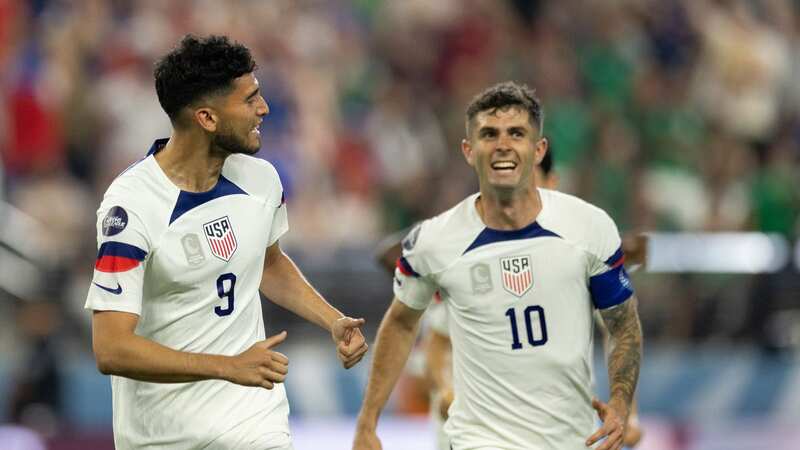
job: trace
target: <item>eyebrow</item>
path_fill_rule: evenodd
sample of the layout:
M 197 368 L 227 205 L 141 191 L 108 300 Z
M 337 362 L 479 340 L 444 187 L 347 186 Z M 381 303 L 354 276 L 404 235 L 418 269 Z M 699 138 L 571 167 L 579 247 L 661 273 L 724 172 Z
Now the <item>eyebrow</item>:
M 260 87 L 257 87 L 255 90 L 246 97 L 246 100 L 250 100 L 252 98 L 256 95 L 260 93 Z

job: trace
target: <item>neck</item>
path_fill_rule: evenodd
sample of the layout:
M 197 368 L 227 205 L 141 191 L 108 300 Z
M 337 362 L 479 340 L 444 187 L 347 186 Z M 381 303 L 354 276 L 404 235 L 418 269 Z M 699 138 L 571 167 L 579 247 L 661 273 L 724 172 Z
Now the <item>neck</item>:
M 533 186 L 523 191 L 499 192 L 490 188 L 482 187 L 476 203 L 476 207 L 481 218 L 485 225 L 492 229 L 505 230 L 515 230 L 520 229 L 532 223 L 539 214 L 542 208 L 541 199 L 538 190 Z
M 218 181 L 227 153 L 214 148 L 207 136 L 188 132 L 182 132 L 175 130 L 164 148 L 155 154 L 155 159 L 166 175 L 176 186 L 182 190 L 192 192 L 204 192 L 213 188 Z

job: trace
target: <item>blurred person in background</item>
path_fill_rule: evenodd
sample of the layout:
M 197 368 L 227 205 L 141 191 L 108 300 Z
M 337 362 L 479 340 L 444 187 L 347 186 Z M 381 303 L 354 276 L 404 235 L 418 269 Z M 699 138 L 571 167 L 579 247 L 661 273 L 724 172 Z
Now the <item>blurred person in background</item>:
M 405 240 L 395 275 L 395 297 L 379 329 L 372 369 L 357 426 L 353 449 L 377 449 L 382 447 L 376 433 L 378 418 L 409 354 L 421 316 L 438 290 L 447 309 L 453 352 L 454 401 L 445 428 L 452 448 L 523 448 L 533 445 L 555 448 L 591 446 L 602 440 L 598 450 L 620 450 L 637 382 L 641 355 L 641 331 L 631 284 L 622 265 L 624 258 L 616 225 L 605 212 L 574 197 L 534 187 L 533 168 L 541 163 L 548 148 L 542 133 L 542 109 L 530 88 L 506 81 L 480 93 L 467 108 L 466 137 L 462 144 L 463 155 L 478 175 L 480 190 L 452 209 L 417 226 Z M 611 398 L 607 404 L 592 398 L 590 361 L 592 336 L 592 307 L 598 308 L 613 340 L 608 362 Z M 590 436 L 594 422 L 592 407 L 598 412 L 603 425 Z
M 430 417 L 434 421 L 437 447 L 442 450 L 450 450 L 450 444 L 444 429 L 444 423 L 448 416 L 448 410 L 453 401 L 451 344 L 447 321 L 446 308 L 437 292 L 427 311 L 422 327 L 424 360 L 425 360 L 424 379 L 430 395 Z M 643 234 L 623 236 L 622 243 L 626 266 L 640 266 L 646 263 L 647 245 L 647 236 Z M 379 264 L 389 273 L 393 273 L 402 255 L 404 241 L 395 234 L 389 237 L 383 242 L 377 255 Z M 558 188 L 558 175 L 553 169 L 553 147 L 550 145 L 543 159 L 534 169 L 534 179 L 535 185 L 545 189 L 554 190 Z M 642 431 L 638 418 L 638 408 L 634 399 L 625 432 L 624 443 L 627 447 L 634 447 L 641 441 Z M 610 350 L 608 331 L 602 324 L 602 318 L 595 312 L 595 320 L 602 334 L 604 351 Z
M 349 369 L 362 358 L 368 348 L 359 329 L 364 320 L 346 317 L 326 302 L 308 283 L 293 262 L 280 249 L 278 239 L 289 229 L 283 191 L 277 172 L 268 162 L 250 157 L 261 148 L 259 125 L 269 110 L 253 72 L 256 66 L 249 49 L 222 36 L 199 38 L 189 35 L 157 63 L 154 74 L 158 99 L 174 126 L 171 138 L 156 140 L 145 158 L 128 168 L 110 186 L 97 213 L 98 256 L 85 308 L 93 310 L 93 346 L 99 371 L 112 375 L 114 436 L 116 448 L 292 449 L 288 420 L 289 410 L 283 383 L 288 371 L 288 358 L 272 349 L 286 338 L 286 331 L 266 339 L 258 290 L 273 302 L 330 331 L 343 365 Z

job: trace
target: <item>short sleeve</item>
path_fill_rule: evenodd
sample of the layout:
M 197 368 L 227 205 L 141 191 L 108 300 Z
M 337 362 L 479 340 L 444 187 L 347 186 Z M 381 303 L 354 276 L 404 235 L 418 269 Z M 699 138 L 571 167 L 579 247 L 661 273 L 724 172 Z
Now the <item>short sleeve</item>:
M 593 224 L 592 230 L 593 234 L 590 249 L 589 286 L 593 303 L 597 309 L 606 309 L 622 303 L 631 297 L 634 293 L 631 281 L 624 267 L 624 255 L 618 230 L 615 223 L 606 213 L 602 212 Z
M 271 228 L 269 233 L 268 246 L 271 246 L 280 239 L 281 236 L 287 232 L 289 228 L 288 223 L 288 217 L 285 193 L 277 171 L 272 167 L 273 174 L 275 181 L 275 189 L 279 196 L 275 202 L 277 206 L 273 212 L 273 218 Z
M 268 243 L 269 247 L 279 240 L 280 237 L 288 231 L 288 219 L 287 208 L 283 194 L 281 194 L 281 204 L 275 209 Z
M 433 296 L 437 289 L 436 283 L 432 280 L 426 259 L 426 251 L 424 243 L 425 222 L 413 228 L 402 242 L 402 256 L 397 260 L 394 281 L 394 294 L 400 301 L 412 309 L 425 310 L 431 302 Z
M 85 305 L 85 309 L 122 311 L 137 314 L 141 314 L 144 276 L 144 265 L 150 249 L 149 239 L 142 221 L 131 209 L 113 201 L 103 203 L 97 213 L 97 231 L 98 251 L 91 283 Z

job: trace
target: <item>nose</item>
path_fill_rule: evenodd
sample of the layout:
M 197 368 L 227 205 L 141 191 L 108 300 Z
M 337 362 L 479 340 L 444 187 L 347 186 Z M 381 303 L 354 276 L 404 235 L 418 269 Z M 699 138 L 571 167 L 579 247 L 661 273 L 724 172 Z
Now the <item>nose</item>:
M 496 149 L 502 151 L 507 151 L 512 149 L 511 140 L 511 136 L 506 133 L 502 133 L 497 140 Z
M 269 106 L 265 99 L 261 97 L 260 96 L 261 102 L 257 110 L 257 116 L 262 117 L 269 114 L 270 110 Z

